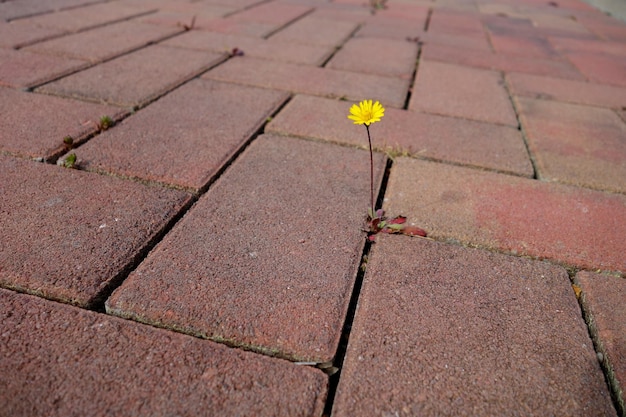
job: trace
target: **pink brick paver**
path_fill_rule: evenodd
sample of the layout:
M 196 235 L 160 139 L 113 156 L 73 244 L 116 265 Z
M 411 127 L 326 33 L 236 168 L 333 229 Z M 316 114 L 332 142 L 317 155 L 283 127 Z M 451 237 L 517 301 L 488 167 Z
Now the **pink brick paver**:
M 0 199 L 2 203 L 0 238 L 3 243 L 0 249 L 0 286 L 14 289 L 81 306 L 94 306 L 110 286 L 115 284 L 146 247 L 158 237 L 162 230 L 190 201 L 189 195 L 183 192 L 152 187 L 102 176 L 0 155 Z
M 618 395 L 618 402 L 624 410 L 624 389 L 626 385 L 626 305 L 624 301 L 626 297 L 626 279 L 608 275 L 603 275 L 587 271 L 581 271 L 576 275 L 575 280 L 582 290 L 582 303 L 587 314 L 586 318 L 603 360 L 610 373 L 609 377 Z
M 369 202 L 369 160 L 367 152 L 290 138 L 267 136 L 259 137 L 200 200 L 176 227 L 105 303 L 109 313 L 175 329 L 214 340 L 292 359 L 324 363 L 332 361 L 339 342 L 343 323 L 366 236 L 361 230 Z M 376 155 L 376 177 L 380 180 L 384 164 L 383 157 Z
M 357 23 L 333 20 L 329 20 L 306 16 L 271 36 L 270 39 L 285 42 L 336 47 L 343 44 L 358 27 Z
M 484 30 L 480 19 L 480 15 L 476 13 L 469 13 L 461 11 L 448 10 L 444 8 L 436 8 L 433 11 L 429 24 L 428 31 L 435 33 L 439 33 L 454 34 L 467 37 L 481 37 L 485 36 Z
M 101 102 L 128 107 L 140 106 L 156 98 L 162 94 L 215 65 L 224 59 L 224 55 L 153 45 L 77 73 L 41 87 L 37 90 L 46 93 Z M 167 61 L 167 65 L 162 64 Z
M 626 124 L 611 110 L 594 107 L 523 98 L 516 99 L 522 126 L 528 139 L 529 149 L 535 159 L 539 178 L 612 191 L 626 192 Z
M 222 345 L 96 313 L 5 290 L 0 290 L 0 384 L 3 388 L 1 416 L 124 416 L 208 415 L 223 416 L 321 416 L 327 389 L 327 377 L 319 370 L 226 347 Z
M 517 254 L 552 259 L 566 264 L 598 269 L 626 271 L 626 241 L 622 238 L 626 232 L 626 196 L 601 192 L 471 169 L 403 158 L 398 158 L 394 164 L 387 189 L 384 206 L 390 215 L 406 215 L 409 221 L 427 230 L 430 236 L 440 239 L 450 239 L 467 244 L 497 249 Z
M 589 53 L 581 52 L 579 53 L 570 53 L 566 55 L 580 71 L 591 80 L 601 83 L 611 84 L 623 87 L 626 87 L 626 56 L 620 56 L 618 57 L 606 54 L 596 53 Z
M 496 54 L 491 52 L 446 45 L 426 45 L 421 56 L 424 60 L 436 61 L 478 68 L 511 72 L 518 72 L 584 81 L 587 79 L 572 64 L 567 61 L 563 60 L 536 58 L 512 55 Z
M 146 24 L 131 20 L 105 26 L 79 33 L 39 43 L 26 48 L 24 50 L 56 55 L 95 62 L 106 60 L 173 35 L 184 30 L 180 28 L 169 28 Z M 102 39 L 107 39 L 107 42 L 102 42 Z
M 615 108 L 619 108 L 626 107 L 626 88 L 611 85 L 560 79 L 549 77 L 518 73 L 508 73 L 506 78 L 512 94 L 521 96 L 546 99 L 585 105 Z
M 314 9 L 304 4 L 302 4 L 274 1 L 268 2 L 258 2 L 250 7 L 236 13 L 228 17 L 234 20 L 241 22 L 266 23 L 274 25 L 277 29 L 299 18 L 313 10 Z
M 0 87 L 0 112 L 3 116 L 0 120 L 0 152 L 7 153 L 22 157 L 45 160 L 54 160 L 67 150 L 63 139 L 68 136 L 72 138 L 74 145 L 79 145 L 90 135 L 96 133 L 98 129 L 97 124 L 102 116 L 108 116 L 114 120 L 123 116 L 126 112 L 118 108 L 97 104 L 81 102 L 69 99 L 19 91 Z
M 86 169 L 165 183 L 197 191 L 206 186 L 208 182 L 251 137 L 274 111 L 288 98 L 287 93 L 250 87 L 222 83 L 210 80 L 194 80 L 132 116 L 75 151 L 79 158 L 81 167 Z
M 626 272 L 626 23 L 579 0 L 0 0 L 0 358 L 0 417 L 170 415 L 445 416 L 623 415 L 622 286 Z M 366 212 L 370 203 L 370 163 L 366 130 L 347 119 L 350 105 L 365 99 L 379 100 L 386 109 L 384 118 L 371 126 L 378 204 L 389 218 L 400 215 L 429 234 L 426 238 L 381 234 L 368 243 Z M 110 116 L 116 123 L 103 130 L 101 117 Z M 75 169 L 64 168 L 75 154 Z
M 71 73 L 89 65 L 86 61 L 61 57 L 52 56 L 44 54 L 32 53 L 26 51 L 0 48 L 0 86 L 6 86 L 16 88 L 30 88 Z
M 190 31 L 172 38 L 161 43 L 165 45 L 206 51 L 225 52 L 232 53 L 235 48 L 246 56 L 262 58 L 294 63 L 298 63 L 319 66 L 328 59 L 335 48 L 316 45 L 305 45 L 274 40 L 273 38 L 269 40 L 247 36 L 226 34 L 222 33 L 202 31 Z
M 411 79 L 416 66 L 418 47 L 416 43 L 412 42 L 364 37 L 362 38 L 354 38 L 349 41 L 335 54 L 326 67 L 342 70 L 396 77 L 403 79 Z M 372 59 L 373 55 L 377 59 Z
M 0 20 L 12 20 L 38 14 L 42 14 L 65 9 L 99 2 L 99 0 L 50 0 L 43 2 L 35 0 L 31 0 L 29 1 L 5 1 L 0 4 Z
M 375 97 L 388 106 L 401 108 L 404 104 L 409 85 L 409 80 L 366 74 L 357 74 L 345 71 L 276 62 L 253 58 L 244 57 L 233 59 L 206 73 L 203 77 L 217 80 L 322 96 L 339 97 L 355 100 L 360 100 Z
M 26 45 L 65 33 L 61 30 L 52 28 L 44 28 L 18 21 L 8 23 L 0 21 L 0 47 L 16 48 Z
M 480 121 L 517 127 L 518 123 L 516 115 L 500 74 L 495 72 L 429 61 L 421 61 L 417 72 L 409 106 L 410 110 L 418 110 L 436 114 L 460 117 Z M 480 96 L 480 100 L 475 99 Z
M 488 416 L 517 415 L 616 416 L 598 361 L 565 270 L 550 264 L 413 238 L 382 236 L 376 243 L 370 256 L 333 409 L 333 416 L 381 415 L 398 416 Z
M 413 39 L 423 36 L 425 32 L 423 32 L 423 25 L 417 25 L 413 22 L 409 21 L 397 21 L 393 20 L 381 21 L 377 19 L 365 22 L 355 34 L 356 37 L 369 37 L 402 40 Z
M 22 21 L 37 26 L 48 28 L 53 28 L 70 32 L 76 32 L 90 28 L 139 16 L 154 11 L 154 8 L 136 7 L 128 6 L 122 3 L 118 4 L 113 7 L 106 3 L 100 3 L 88 5 L 86 1 L 82 3 L 86 4 L 79 7 L 66 9 L 55 13 L 46 13 L 23 19 Z
M 245 34 L 250 36 L 267 37 L 298 19 L 311 12 L 314 9 L 304 4 L 293 3 L 274 1 L 260 2 L 228 16 L 224 19 L 217 19 L 204 25 L 199 28 L 215 31 L 235 34 Z
M 407 153 L 412 156 L 448 161 L 514 173 L 521 176 L 532 177 L 534 172 L 521 133 L 512 127 L 501 126 L 457 118 L 439 116 L 390 108 L 386 108 L 384 122 L 375 124 L 370 127 L 374 148 L 380 151 L 385 151 L 395 154 Z M 342 143 L 366 148 L 368 145 L 364 127 L 354 125 L 347 117 L 351 103 L 329 99 L 302 95 L 297 95 L 266 127 L 267 132 L 319 139 L 337 143 Z

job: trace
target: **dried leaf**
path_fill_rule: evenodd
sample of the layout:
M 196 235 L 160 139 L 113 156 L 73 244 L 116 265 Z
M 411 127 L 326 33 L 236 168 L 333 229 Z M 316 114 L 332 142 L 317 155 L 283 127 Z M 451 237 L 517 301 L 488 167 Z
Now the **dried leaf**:
M 387 223 L 392 224 L 403 224 L 405 223 L 407 218 L 404 216 L 398 216 L 396 217 L 388 220 Z
M 418 236 L 425 237 L 427 236 L 427 232 L 420 228 L 415 226 L 406 226 L 402 229 L 401 233 L 405 235 L 412 236 Z
M 581 295 L 582 291 L 582 289 L 577 285 L 576 284 L 572 284 L 572 287 L 574 291 L 577 298 L 579 299 Z

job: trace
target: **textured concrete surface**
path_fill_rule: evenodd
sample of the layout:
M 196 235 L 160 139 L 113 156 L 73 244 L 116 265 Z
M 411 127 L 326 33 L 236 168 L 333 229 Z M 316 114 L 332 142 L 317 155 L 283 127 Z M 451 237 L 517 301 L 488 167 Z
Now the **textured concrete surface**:
M 531 75 L 532 74 L 511 73 L 507 75 L 507 80 L 513 94 L 526 97 L 552 100 L 576 104 L 580 104 L 603 107 L 618 108 L 625 107 L 626 103 L 626 88 L 622 88 L 605 84 L 600 84 Z
M 115 107 L 77 101 L 69 99 L 28 93 L 0 87 L 0 112 L 3 116 L 0 120 L 0 150 L 4 153 L 30 158 L 38 158 L 44 160 L 53 160 L 65 152 L 67 147 L 64 143 L 64 138 L 70 136 L 77 146 L 89 136 L 97 132 L 100 118 L 106 115 L 114 120 L 124 116 L 127 112 Z
M 626 200 L 624 139 L 626 135 L 626 24 L 579 0 L 0 0 L 0 288 L 0 349 L 8 349 L 0 368 L 0 417 L 126 415 L 335 415 L 566 415 L 623 414 L 621 285 L 626 271 Z M 368 236 L 367 208 L 370 204 L 370 162 L 366 130 L 346 118 L 351 105 L 366 99 L 381 101 L 386 115 L 370 127 L 374 149 L 374 185 L 385 220 L 402 233 L 402 222 L 427 230 L 427 240 L 412 240 L 400 235 Z M 403 304 L 388 303 L 388 291 Z M 564 269 L 578 284 L 570 287 Z
M 357 79 L 352 72 L 269 61 L 244 56 L 233 59 L 207 73 L 204 77 L 217 80 L 314 95 L 355 100 L 360 100 L 364 97 L 377 97 L 379 101 L 384 102 L 389 106 L 401 108 L 404 104 L 409 85 L 409 80 L 381 76 L 369 74 L 361 74 Z
M 598 347 L 601 359 L 609 371 L 609 377 L 617 392 L 618 400 L 622 410 L 625 410 L 624 395 L 624 389 L 626 385 L 626 307 L 623 301 L 626 297 L 626 279 L 614 276 L 604 275 L 587 271 L 581 271 L 576 275 L 575 280 L 582 290 L 581 296 L 583 305 L 587 315 L 587 320 Z
M 368 155 L 363 151 L 267 135 L 256 140 L 192 209 L 184 219 L 113 294 L 107 301 L 107 309 L 110 313 L 287 358 L 323 363 L 332 361 L 339 342 L 343 322 L 364 244 L 363 221 L 369 198 Z M 384 166 L 382 157 L 376 155 L 378 179 Z
M 410 109 L 431 113 L 465 118 L 480 121 L 517 127 L 517 119 L 508 95 L 503 85 L 504 83 L 500 75 L 496 72 L 470 68 L 422 60 L 417 73 L 409 106 Z M 480 101 L 475 100 L 477 96 L 481 97 Z
M 622 237 L 626 230 L 626 196 L 504 175 L 404 158 L 397 158 L 391 173 L 384 206 L 390 215 L 406 215 L 409 221 L 427 230 L 432 237 L 502 250 L 521 255 L 528 255 L 586 268 L 626 271 L 626 244 Z
M 376 415 L 419 416 L 490 416 L 521 415 L 616 416 L 603 376 L 565 270 L 554 265 L 407 237 L 380 237 L 372 251 L 358 304 L 333 411 L 334 416 Z
M 0 48 L 0 86 L 6 86 L 14 88 L 30 88 L 44 83 L 86 67 L 88 62 L 80 60 L 39 54 L 30 53 L 26 51 Z
M 194 80 L 176 90 L 145 110 L 134 115 L 123 121 L 121 125 L 102 134 L 76 151 L 84 169 L 169 184 L 197 191 L 204 187 L 230 159 L 252 136 L 266 120 L 287 98 L 286 93 L 243 86 L 230 85 L 208 80 Z
M 343 70 L 397 77 L 404 79 L 411 79 L 415 70 L 418 48 L 417 44 L 412 42 L 370 38 L 353 38 L 344 45 L 342 49 L 335 54 L 326 67 Z M 375 60 L 370 58 L 376 56 Z
M 0 352 L 3 359 L 0 363 L 0 384 L 3 388 L 1 416 L 37 416 L 100 415 L 123 416 L 209 415 L 232 416 L 248 415 L 263 416 L 320 416 L 328 386 L 325 375 L 318 370 L 233 349 L 211 342 L 32 297 L 0 289 Z
M 434 115 L 388 108 L 385 113 L 385 123 L 373 124 L 370 128 L 373 144 L 376 149 L 388 152 L 392 155 L 403 154 L 434 159 L 510 172 L 523 176 L 533 177 L 533 170 L 525 144 L 521 134 L 517 129 L 458 118 Z M 319 139 L 367 148 L 368 144 L 366 133 L 362 126 L 356 126 L 345 117 L 352 103 L 348 102 L 297 94 L 290 102 L 266 127 L 267 131 L 282 134 Z
M 516 102 L 520 116 L 520 120 L 527 137 L 529 149 L 534 158 L 539 178 L 584 186 L 603 190 L 626 193 L 626 124 L 612 111 L 595 107 L 523 98 L 518 98 Z
M 199 50 L 231 53 L 235 50 L 239 51 L 246 56 L 262 58 L 302 64 L 320 65 L 328 59 L 334 48 L 325 46 L 299 44 L 287 41 L 280 41 L 273 38 L 267 40 L 248 36 L 224 34 L 215 32 L 197 31 L 190 31 L 180 36 L 176 36 L 162 43 L 166 45 Z
M 181 27 L 177 28 L 160 27 L 155 25 L 150 25 L 131 20 L 96 28 L 85 33 L 78 33 L 38 43 L 23 49 L 27 51 L 45 53 L 94 62 L 110 59 L 114 57 L 131 51 L 184 31 Z M 102 39 L 107 39 L 107 42 L 102 42 Z
M 139 106 L 152 100 L 220 62 L 224 59 L 224 54 L 210 53 L 153 45 L 128 55 L 124 55 L 118 58 L 61 79 L 39 88 L 40 92 L 101 102 L 127 107 Z M 169 64 L 163 66 L 164 61 Z
M 115 282 L 172 219 L 191 200 L 188 194 L 178 191 L 153 188 L 93 174 L 2 156 L 0 162 L 2 213 L 2 246 L 0 250 L 0 285 L 81 306 L 90 306 L 99 301 L 109 286 Z

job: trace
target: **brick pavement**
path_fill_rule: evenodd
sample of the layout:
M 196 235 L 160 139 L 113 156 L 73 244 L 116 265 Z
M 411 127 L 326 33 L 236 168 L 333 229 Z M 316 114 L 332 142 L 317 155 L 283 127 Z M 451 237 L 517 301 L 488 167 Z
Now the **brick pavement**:
M 386 2 L 349 0 L 0 0 L 0 416 L 140 415 L 431 416 L 453 415 L 624 416 L 626 313 L 624 306 L 626 259 L 626 25 L 579 0 L 392 0 Z M 366 244 L 365 215 L 369 202 L 369 161 L 366 132 L 346 119 L 351 103 L 364 99 L 379 100 L 387 109 L 381 122 L 372 125 L 376 187 L 382 209 L 428 231 L 428 239 L 388 234 Z

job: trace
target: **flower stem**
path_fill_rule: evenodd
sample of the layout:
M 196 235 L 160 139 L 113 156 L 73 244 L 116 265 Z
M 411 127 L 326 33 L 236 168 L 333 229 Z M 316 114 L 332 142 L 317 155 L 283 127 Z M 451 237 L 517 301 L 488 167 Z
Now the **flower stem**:
M 373 154 L 371 138 L 368 124 L 365 125 L 367 131 L 369 147 L 370 157 L 370 192 L 371 210 L 371 214 L 372 220 L 376 216 L 375 212 L 374 195 L 374 173 L 373 158 Z

